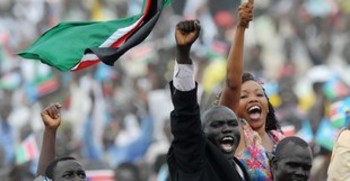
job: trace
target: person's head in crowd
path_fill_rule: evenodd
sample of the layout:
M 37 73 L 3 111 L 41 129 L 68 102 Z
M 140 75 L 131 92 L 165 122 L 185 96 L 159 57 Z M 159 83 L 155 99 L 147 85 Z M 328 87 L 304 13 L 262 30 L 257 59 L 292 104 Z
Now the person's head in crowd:
M 118 135 L 121 129 L 122 129 L 121 126 L 122 126 L 119 120 L 120 120 L 123 118 L 117 118 L 118 120 L 113 120 L 109 123 L 105 125 L 102 137 L 102 142 L 105 149 L 108 148 L 115 143 L 115 139 Z
M 313 82 L 312 85 L 312 89 L 316 96 L 320 97 L 324 97 L 325 96 L 323 91 L 323 87 L 325 83 L 325 81 L 315 81 L 317 82 Z
M 141 178 L 140 171 L 138 166 L 132 163 L 128 163 L 126 162 L 117 166 L 114 172 L 115 177 L 115 181 L 138 181 L 142 180 Z
M 310 175 L 310 171 L 312 166 L 312 161 L 313 157 L 311 149 L 309 145 L 302 139 L 298 137 L 293 136 L 291 137 L 287 137 L 281 140 L 276 146 L 272 154 L 271 163 L 272 172 L 274 181 L 292 181 L 296 180 L 301 181 L 307 181 Z
M 201 119 L 202 121 L 202 125 L 203 131 L 209 140 L 221 150 L 225 155 L 228 159 L 232 159 L 234 153 L 237 147 L 240 140 L 240 133 L 236 114 L 230 109 L 224 106 L 219 105 L 215 105 L 204 112 Z
M 257 131 L 263 129 L 266 131 L 279 130 L 280 128 L 279 124 L 275 115 L 275 112 L 273 107 L 269 100 L 269 99 L 263 87 L 261 82 L 254 77 L 251 73 L 243 73 L 242 78 L 241 95 L 238 109 L 237 116 L 246 120 L 252 128 L 253 130 Z
M 0 115 L 0 120 L 5 121 L 7 121 L 7 119 L 9 116 L 11 112 L 11 105 L 9 104 L 3 104 L 2 106 L 1 104 Z
M 46 177 L 54 181 L 58 181 L 73 180 L 79 181 L 86 180 L 86 175 L 85 171 L 83 167 L 75 158 L 71 157 L 63 157 L 55 160 L 50 163 L 47 167 L 45 173 Z
M 280 107 L 293 107 L 298 105 L 299 101 L 299 99 L 296 93 L 291 88 L 290 90 L 291 85 L 290 87 L 289 85 L 289 90 L 287 87 L 281 88 L 278 92 L 279 95 L 281 99 L 281 103 Z

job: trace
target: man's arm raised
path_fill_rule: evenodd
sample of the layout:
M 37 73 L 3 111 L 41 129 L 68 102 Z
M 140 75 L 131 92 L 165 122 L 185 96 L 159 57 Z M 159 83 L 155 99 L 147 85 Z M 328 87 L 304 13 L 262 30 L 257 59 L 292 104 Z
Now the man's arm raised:
M 39 163 L 37 171 L 37 176 L 45 176 L 45 170 L 49 163 L 55 159 L 55 145 L 56 133 L 59 126 L 61 122 L 60 110 L 62 106 L 58 103 L 56 103 L 47 107 L 41 112 L 41 116 L 45 127 L 44 131 L 42 144 L 41 151 L 39 159 Z
M 171 148 L 171 160 L 176 160 L 176 167 L 173 165 L 175 161 L 170 161 L 170 167 L 175 168 L 183 173 L 194 173 L 200 169 L 201 159 L 201 155 L 204 144 L 204 139 L 202 139 L 202 134 L 199 107 L 197 100 L 197 90 L 195 84 L 193 66 L 190 56 L 190 50 L 192 45 L 198 37 L 200 32 L 200 26 L 199 21 L 193 20 L 188 21 L 182 21 L 177 24 L 175 31 L 176 46 L 177 50 L 175 68 L 173 80 L 171 87 L 171 95 L 174 108 L 170 115 L 171 117 L 171 131 L 174 137 Z

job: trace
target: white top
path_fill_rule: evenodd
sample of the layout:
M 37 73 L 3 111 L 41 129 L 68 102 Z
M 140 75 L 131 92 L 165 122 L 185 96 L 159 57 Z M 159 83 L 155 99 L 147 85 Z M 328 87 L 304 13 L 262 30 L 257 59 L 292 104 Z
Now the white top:
M 194 65 L 192 64 L 177 64 L 176 60 L 175 63 L 175 65 L 173 77 L 173 84 L 175 88 L 181 91 L 189 91 L 195 88 L 194 67 Z

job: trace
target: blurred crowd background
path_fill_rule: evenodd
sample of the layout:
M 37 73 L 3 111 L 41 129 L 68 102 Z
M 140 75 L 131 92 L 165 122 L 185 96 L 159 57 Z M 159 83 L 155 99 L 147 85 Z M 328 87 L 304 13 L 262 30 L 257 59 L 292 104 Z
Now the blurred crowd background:
M 40 111 L 51 103 L 58 102 L 63 105 L 62 121 L 57 138 L 57 156 L 74 156 L 85 165 L 90 178 L 99 176 L 111 177 L 115 175 L 120 180 L 137 175 L 136 180 L 163 181 L 166 176 L 165 156 L 171 139 L 169 128 L 169 116 L 172 106 L 169 95 L 168 84 L 172 77 L 175 52 L 174 27 L 181 19 L 200 19 L 202 29 L 200 40 L 193 47 L 192 56 L 197 65 L 197 79 L 200 89 L 199 98 L 202 111 L 211 105 L 216 99 L 220 91 L 225 74 L 226 59 L 235 30 L 239 0 L 174 0 L 170 7 L 165 9 L 152 33 L 145 41 L 128 52 L 112 67 L 101 64 L 92 68 L 76 72 L 60 72 L 38 61 L 21 59 L 15 52 L 27 47 L 48 29 L 63 21 L 100 21 L 126 17 L 140 13 L 143 0 L 0 0 L 0 176 L 9 180 L 32 180 L 36 170 L 43 129 Z M 335 138 L 340 128 L 350 119 L 343 113 L 349 111 L 350 59 L 350 0 L 256 0 L 255 5 L 255 16 L 246 34 L 245 51 L 245 70 L 253 73 L 261 80 L 275 108 L 285 134 L 301 136 L 312 145 L 315 157 L 310 181 L 322 181 L 327 179 L 326 172 Z

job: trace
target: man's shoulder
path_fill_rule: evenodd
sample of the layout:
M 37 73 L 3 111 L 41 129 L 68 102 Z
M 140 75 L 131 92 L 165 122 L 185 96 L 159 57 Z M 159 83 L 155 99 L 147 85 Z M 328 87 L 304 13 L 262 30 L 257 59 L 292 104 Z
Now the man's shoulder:
M 52 180 L 44 176 L 39 176 L 37 177 L 32 181 L 50 181 Z

